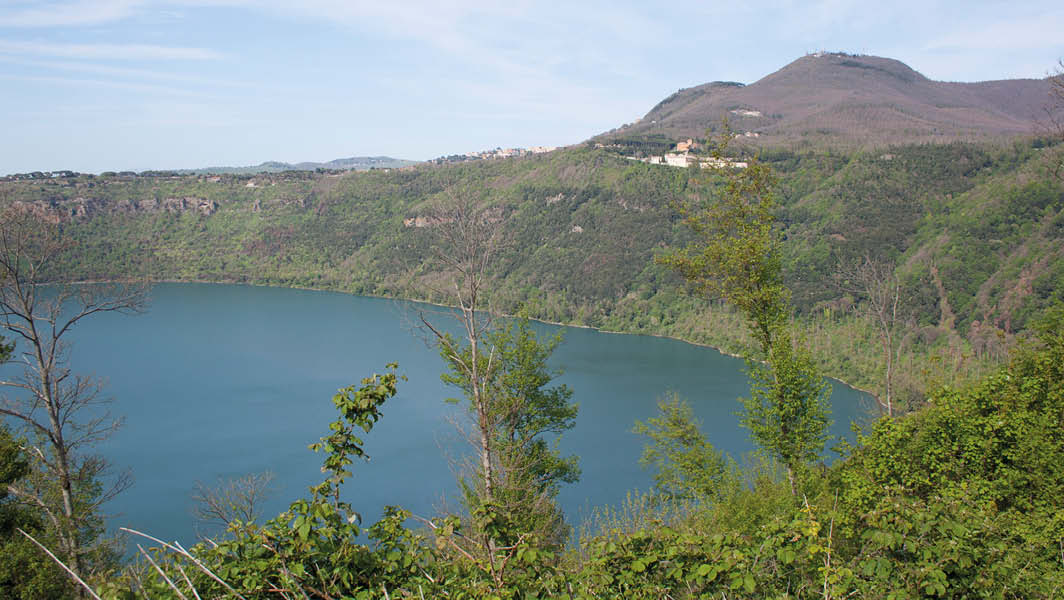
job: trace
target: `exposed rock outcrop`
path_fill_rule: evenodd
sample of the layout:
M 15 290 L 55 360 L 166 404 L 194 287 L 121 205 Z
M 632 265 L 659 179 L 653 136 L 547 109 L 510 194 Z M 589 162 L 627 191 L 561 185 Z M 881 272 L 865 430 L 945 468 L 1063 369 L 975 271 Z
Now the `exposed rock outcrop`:
M 78 196 L 71 199 L 58 198 L 50 201 L 43 200 L 31 201 L 16 201 L 11 204 L 14 208 L 32 213 L 38 218 L 53 223 L 88 220 L 99 214 L 133 214 L 164 211 L 173 214 L 193 211 L 206 218 L 216 213 L 220 205 L 214 200 L 190 196 L 184 197 L 172 197 L 159 200 L 153 197 L 131 200 L 123 200 L 109 203 L 97 198 Z

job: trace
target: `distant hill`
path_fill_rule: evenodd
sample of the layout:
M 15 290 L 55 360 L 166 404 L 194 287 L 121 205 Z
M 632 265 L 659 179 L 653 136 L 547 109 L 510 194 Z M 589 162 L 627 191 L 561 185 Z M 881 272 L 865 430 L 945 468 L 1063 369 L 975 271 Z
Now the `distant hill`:
M 851 147 L 908 143 L 993 140 L 1033 134 L 1050 103 L 1050 79 L 1025 79 L 962 83 L 932 81 L 900 61 L 887 58 L 837 53 L 815 53 L 799 59 L 750 85 L 730 82 L 715 82 L 680 90 L 660 102 L 640 121 L 598 136 L 597 140 L 671 140 L 703 137 L 707 128 L 716 129 L 727 116 L 735 133 L 751 133 L 743 139 L 761 145 L 796 145 L 802 143 Z
M 372 157 L 359 157 L 341 158 L 326 162 L 310 162 L 290 163 L 275 161 L 264 162 L 254 166 L 232 167 L 211 167 L 196 169 L 179 169 L 173 171 L 182 174 L 241 174 L 274 173 L 289 171 L 314 171 L 320 168 L 334 170 L 367 170 L 375 168 L 398 168 L 415 164 L 418 162 L 384 156 L 374 156 Z

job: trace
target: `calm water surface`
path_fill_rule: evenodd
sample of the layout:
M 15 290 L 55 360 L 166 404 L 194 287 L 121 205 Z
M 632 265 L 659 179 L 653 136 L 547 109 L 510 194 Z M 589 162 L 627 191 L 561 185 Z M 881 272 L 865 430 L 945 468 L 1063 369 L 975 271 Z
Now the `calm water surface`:
M 411 328 L 419 310 L 435 310 L 421 305 L 323 292 L 224 285 L 161 284 L 154 287 L 148 313 L 138 316 L 103 315 L 86 321 L 75 330 L 72 363 L 79 372 L 94 372 L 108 377 L 113 413 L 125 417 L 125 426 L 99 449 L 117 466 L 132 469 L 135 485 L 110 503 L 111 523 L 141 529 L 163 538 L 194 542 L 191 495 L 197 481 L 207 482 L 267 470 L 275 472 L 274 491 L 263 513 L 272 517 L 319 480 L 320 457 L 306 448 L 324 434 L 336 415 L 330 399 L 336 391 L 396 361 L 409 381 L 401 382 L 399 395 L 384 406 L 384 417 L 365 439 L 371 462 L 356 465 L 345 495 L 370 523 L 386 504 L 399 504 L 420 515 L 431 516 L 456 492 L 452 464 L 468 451 L 449 421 L 463 410 L 442 401 L 457 394 L 439 381 L 444 362 Z M 738 426 L 736 398 L 748 392 L 743 362 L 710 349 L 663 338 L 599 333 L 594 330 L 537 325 L 542 332 L 563 331 L 565 340 L 552 357 L 581 407 L 577 425 L 561 441 L 562 452 L 579 454 L 583 475 L 579 483 L 563 487 L 560 500 L 571 522 L 578 523 L 594 506 L 619 503 L 632 488 L 649 489 L 652 479 L 637 464 L 644 440 L 630 432 L 634 421 L 653 416 L 656 399 L 673 390 L 689 400 L 713 444 L 736 457 L 753 449 L 746 430 Z M 863 418 L 868 405 L 860 393 L 836 383 L 832 397 L 836 434 L 848 433 L 850 420 Z

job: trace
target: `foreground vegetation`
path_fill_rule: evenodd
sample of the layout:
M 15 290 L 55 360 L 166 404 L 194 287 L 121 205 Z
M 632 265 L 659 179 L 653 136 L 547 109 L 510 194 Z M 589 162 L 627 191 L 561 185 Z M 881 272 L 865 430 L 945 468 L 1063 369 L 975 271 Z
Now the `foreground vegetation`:
M 227 537 L 189 549 L 160 550 L 155 556 L 159 569 L 145 563 L 137 572 L 108 580 L 95 588 L 103 598 L 170 597 L 232 598 L 421 598 L 606 598 L 724 597 L 733 598 L 973 598 L 1056 598 L 1064 585 L 1064 525 L 1060 503 L 1064 474 L 1064 310 L 1058 309 L 1012 357 L 1007 367 L 968 388 L 938 390 L 924 409 L 897 419 L 884 418 L 865 431 L 833 466 L 811 468 L 795 494 L 771 461 L 725 468 L 713 486 L 638 498 L 625 516 L 607 515 L 573 548 L 544 544 L 534 538 L 516 539 L 510 522 L 486 516 L 483 523 L 501 540 L 517 540 L 494 549 L 504 571 L 494 578 L 483 557 L 458 553 L 448 540 L 469 533 L 455 520 L 439 520 L 428 530 L 407 529 L 402 523 L 408 514 L 396 507 L 364 532 L 355 522 L 353 508 L 333 495 L 345 478 L 344 467 L 363 450 L 352 428 L 370 428 L 398 383 L 393 373 L 378 374 L 343 392 L 334 400 L 343 415 L 325 443 L 324 481 L 282 514 L 264 524 L 232 521 Z M 704 471 L 678 462 L 679 481 L 695 482 Z

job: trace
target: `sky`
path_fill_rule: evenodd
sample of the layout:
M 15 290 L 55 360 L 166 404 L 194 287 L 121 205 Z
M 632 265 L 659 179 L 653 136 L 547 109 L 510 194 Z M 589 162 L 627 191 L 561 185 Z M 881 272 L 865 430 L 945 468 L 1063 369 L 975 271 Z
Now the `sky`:
M 558 146 L 576 143 L 640 117 L 675 90 L 717 80 L 751 83 L 806 54 L 824 49 L 897 58 L 933 80 L 962 81 L 1046 77 L 1064 56 L 1064 3 L 1059 0 L 861 2 L 846 0 L 631 2 L 624 0 L 559 2 L 460 0 L 413 1 L 307 0 L 0 0 L 0 174 L 67 169 L 84 172 L 254 165 L 264 161 L 325 161 L 341 157 L 382 155 L 417 160 L 498 147 Z

